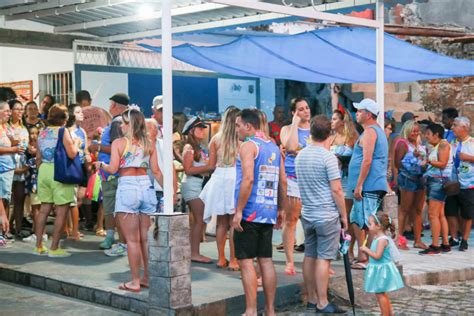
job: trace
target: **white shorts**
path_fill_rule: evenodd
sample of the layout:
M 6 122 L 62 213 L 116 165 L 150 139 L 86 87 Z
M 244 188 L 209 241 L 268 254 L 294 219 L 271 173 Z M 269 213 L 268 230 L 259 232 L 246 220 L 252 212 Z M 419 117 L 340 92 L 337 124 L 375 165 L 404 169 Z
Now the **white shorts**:
M 287 196 L 290 197 L 301 198 L 300 193 L 300 192 L 296 178 L 287 178 Z

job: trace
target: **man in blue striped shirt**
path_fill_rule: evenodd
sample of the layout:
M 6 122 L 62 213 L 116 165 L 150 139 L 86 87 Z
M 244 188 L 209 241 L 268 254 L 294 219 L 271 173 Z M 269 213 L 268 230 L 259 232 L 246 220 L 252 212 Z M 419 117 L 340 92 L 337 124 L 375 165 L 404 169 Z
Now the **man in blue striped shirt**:
M 328 301 L 327 294 L 329 279 L 329 273 L 331 261 L 336 259 L 339 246 L 339 238 L 341 230 L 341 223 L 344 230 L 348 228 L 344 197 L 341 182 L 341 175 L 338 164 L 338 160 L 334 154 L 330 152 L 329 136 L 331 132 L 331 122 L 326 116 L 318 115 L 311 120 L 310 132 L 312 142 L 301 151 L 296 158 L 296 171 L 302 203 L 301 221 L 303 225 L 305 237 L 305 255 L 303 265 L 303 273 L 305 285 L 308 295 L 308 309 L 315 308 L 317 313 L 342 313 L 346 312 Z

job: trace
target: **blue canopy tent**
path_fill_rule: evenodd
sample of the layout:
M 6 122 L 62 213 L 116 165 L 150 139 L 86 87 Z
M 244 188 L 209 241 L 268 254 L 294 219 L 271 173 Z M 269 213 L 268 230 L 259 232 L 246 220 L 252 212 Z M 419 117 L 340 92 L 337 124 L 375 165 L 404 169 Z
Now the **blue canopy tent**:
M 376 55 L 375 30 L 361 27 L 340 27 L 317 30 L 294 35 L 269 36 L 245 35 L 227 44 L 206 47 L 184 44 L 173 48 L 173 55 L 176 59 L 201 68 L 221 73 L 239 76 L 273 78 L 322 83 L 367 83 L 376 81 L 375 57 Z M 385 33 L 384 44 L 385 82 L 407 82 L 431 79 L 470 76 L 474 75 L 474 61 L 462 60 L 438 54 L 411 44 Z M 161 53 L 161 48 L 142 44 L 143 47 Z

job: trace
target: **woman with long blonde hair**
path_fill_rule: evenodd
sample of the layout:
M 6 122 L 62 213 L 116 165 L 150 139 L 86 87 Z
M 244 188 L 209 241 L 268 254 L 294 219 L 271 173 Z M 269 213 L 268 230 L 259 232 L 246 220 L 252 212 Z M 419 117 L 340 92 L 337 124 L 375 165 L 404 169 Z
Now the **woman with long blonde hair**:
M 352 120 L 349 113 L 344 113 L 339 110 L 334 110 L 331 121 L 331 128 L 333 133 L 330 137 L 330 151 L 335 154 L 338 159 L 341 171 L 341 182 L 344 193 L 347 216 L 349 218 L 353 202 L 353 196 L 352 192 L 348 187 L 348 166 L 353 152 L 353 148 L 357 140 L 359 135 Z M 349 232 L 352 237 L 352 241 L 349 250 L 349 255 L 353 260 L 354 256 L 353 251 L 355 240 L 353 229 L 350 224 Z
M 132 276 L 132 281 L 120 284 L 119 289 L 138 293 L 142 287 L 148 287 L 148 252 L 147 233 L 150 226 L 149 214 L 156 212 L 157 198 L 146 169 L 150 168 L 156 180 L 162 185 L 162 174 L 158 164 L 158 159 L 156 149 L 149 139 L 144 116 L 137 107 L 132 106 L 122 114 L 122 131 L 125 136 L 115 140 L 112 144 L 110 165 L 102 162 L 94 162 L 96 168 L 102 169 L 111 174 L 119 173 L 118 187 L 116 192 L 115 213 L 127 243 L 128 253 L 128 258 Z M 140 279 L 140 267 L 143 263 L 144 274 Z
M 224 250 L 227 237 L 227 233 L 230 229 L 233 218 L 235 212 L 234 199 L 236 176 L 236 160 L 240 143 L 237 135 L 235 122 L 240 110 L 234 107 L 229 107 L 224 113 L 218 133 L 211 139 L 210 146 L 210 166 L 216 168 L 209 181 L 201 192 L 200 197 L 203 201 L 205 206 L 204 215 L 204 220 L 207 224 L 213 215 L 217 215 L 216 241 L 217 245 L 219 258 L 216 264 L 218 268 L 227 268 L 233 271 L 237 271 L 239 267 L 234 251 L 233 238 L 233 228 L 230 232 L 230 261 L 227 261 Z
M 425 193 L 422 178 L 423 172 L 422 165 L 426 158 L 426 149 L 419 144 L 420 126 L 413 120 L 409 120 L 403 126 L 400 135 L 394 146 L 394 168 L 398 174 L 396 182 L 400 191 L 400 206 L 398 212 L 398 224 L 399 238 L 398 245 L 400 249 L 408 250 L 407 242 L 403 235 L 404 229 L 410 218 L 414 217 L 413 229 L 415 237 L 414 248 L 418 248 L 423 250 L 429 248 L 421 241 L 422 225 L 422 211 L 424 203 Z

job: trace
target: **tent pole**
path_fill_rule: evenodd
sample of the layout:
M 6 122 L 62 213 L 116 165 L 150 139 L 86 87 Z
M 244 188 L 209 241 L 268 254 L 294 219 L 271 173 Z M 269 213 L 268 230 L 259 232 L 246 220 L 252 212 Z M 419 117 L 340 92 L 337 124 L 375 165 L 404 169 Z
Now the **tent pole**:
M 162 171 L 163 175 L 164 205 L 164 214 L 173 214 L 173 170 L 172 123 L 173 108 L 172 99 L 172 36 L 171 23 L 172 19 L 171 14 L 171 0 L 164 0 L 162 3 L 162 15 L 161 19 L 162 37 L 162 54 L 161 52 L 162 80 L 163 110 L 163 126 L 164 130 L 163 135 L 163 156 L 163 163 L 164 167 Z
M 377 0 L 376 5 L 376 18 L 379 26 L 376 30 L 376 101 L 380 107 L 380 112 L 377 121 L 382 128 L 384 127 L 384 113 L 385 109 L 384 102 L 384 7 L 383 0 Z

